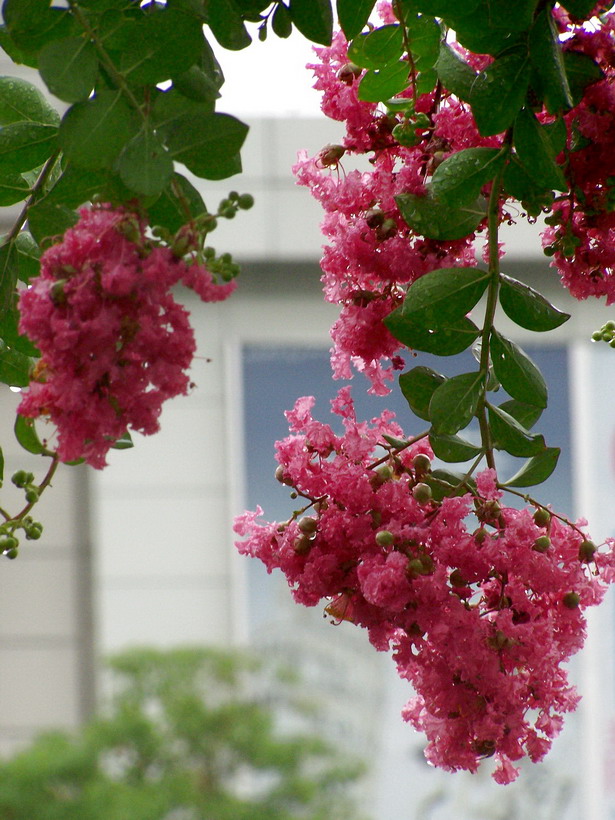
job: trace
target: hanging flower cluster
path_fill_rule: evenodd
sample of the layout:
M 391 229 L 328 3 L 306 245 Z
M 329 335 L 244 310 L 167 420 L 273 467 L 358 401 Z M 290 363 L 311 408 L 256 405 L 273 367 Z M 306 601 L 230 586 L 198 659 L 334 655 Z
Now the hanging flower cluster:
M 342 437 L 311 417 L 313 398 L 300 399 L 288 416 L 292 435 L 277 444 L 278 479 L 307 503 L 286 522 L 262 523 L 260 508 L 237 519 L 238 549 L 285 573 L 296 601 L 311 607 L 324 600 L 330 616 L 365 627 L 375 648 L 392 651 L 400 675 L 412 683 L 416 694 L 404 709 L 404 718 L 428 736 L 427 759 L 446 769 L 475 771 L 483 757 L 496 756 L 495 780 L 504 784 L 516 778 L 515 761 L 542 759 L 578 699 L 562 665 L 581 647 L 585 633 L 583 609 L 598 603 L 615 576 L 615 539 L 599 550 L 583 529 L 531 499 L 523 510 L 505 506 L 502 490 L 542 483 L 553 471 L 560 451 L 530 429 L 547 404 L 548 388 L 538 368 L 519 347 L 494 327 L 497 306 L 520 328 L 541 332 L 558 328 L 568 317 L 537 292 L 500 271 L 499 225 L 548 213 L 542 242 L 566 286 L 579 299 L 593 294 L 615 302 L 615 76 L 614 19 L 597 6 L 579 19 L 554 4 L 524 4 L 515 20 L 482 4 L 473 18 L 450 4 L 413 5 L 378 3 L 383 27 L 369 26 L 349 44 L 340 32 L 312 66 L 326 116 L 345 124 L 345 136 L 313 157 L 301 152 L 293 171 L 324 208 L 322 265 L 325 299 L 340 306 L 340 316 L 331 329 L 333 376 L 350 379 L 354 369 L 367 375 L 371 392 L 384 396 L 407 348 L 449 357 L 476 344 L 477 369 L 448 378 L 419 363 L 399 381 L 412 412 L 430 424 L 428 432 L 409 442 L 387 411 L 369 424 L 358 422 L 346 387 L 332 405 L 346 427 Z M 501 482 L 496 475 L 496 449 L 528 460 L 514 477 Z M 467 474 L 432 470 L 430 445 L 448 463 L 474 461 Z M 479 422 L 480 447 L 458 435 L 474 419 Z M 477 261 L 476 239 L 483 231 L 485 270 Z M 482 329 L 474 312 L 486 295 Z M 610 325 L 596 335 L 612 342 Z M 469 47 L 449 42 L 451 31 Z
M 578 699 L 562 665 L 581 647 L 585 635 L 584 608 L 599 603 L 615 570 L 612 552 L 603 555 L 576 525 L 567 524 L 538 505 L 520 510 L 504 506 L 491 469 L 480 473 L 472 490 L 460 486 L 456 495 L 436 500 L 441 479 L 431 469 L 429 446 L 424 438 L 402 449 L 387 443 L 402 434 L 388 411 L 368 424 L 357 422 L 348 387 L 340 390 L 332 410 L 343 419 L 344 435 L 312 418 L 313 397 L 301 398 L 287 415 L 292 435 L 277 444 L 278 478 L 307 503 L 288 522 L 261 523 L 261 509 L 238 517 L 234 530 L 246 539 L 237 544 L 241 553 L 260 558 L 269 570 L 282 569 L 298 602 L 311 607 L 325 600 L 327 612 L 335 619 L 346 620 L 367 629 L 371 643 L 379 650 L 393 650 L 399 674 L 413 684 L 417 695 L 405 706 L 404 718 L 428 737 L 427 759 L 448 770 L 476 770 L 482 758 L 495 755 L 498 764 L 494 776 L 501 783 L 511 782 L 518 772 L 511 763 L 527 756 L 535 762 L 543 758 L 562 725 L 562 714 L 574 708 Z
M 20 330 L 36 343 L 42 353 L 34 377 L 17 410 L 25 417 L 47 416 L 58 428 L 58 457 L 65 462 L 83 458 L 94 467 L 103 468 L 108 449 L 131 428 L 144 434 L 156 433 L 163 401 L 188 391 L 188 370 L 196 347 L 187 310 L 176 302 L 170 290 L 180 282 L 194 290 L 205 301 L 223 300 L 234 290 L 235 282 L 217 285 L 205 267 L 178 259 L 169 247 L 157 247 L 145 234 L 145 224 L 127 210 L 102 207 L 81 210 L 79 222 L 66 232 L 61 242 L 50 247 L 41 257 L 41 273 L 20 296 Z
M 449 155 L 469 146 L 499 147 L 500 137 L 480 137 L 468 107 L 452 96 L 442 100 L 433 92 L 418 97 L 412 122 L 380 110 L 373 104 L 357 99 L 357 78 L 347 57 L 347 43 L 342 33 L 336 34 L 331 47 L 315 49 L 321 62 L 311 66 L 317 77 L 315 87 L 323 92 L 322 111 L 333 119 L 345 121 L 347 132 L 340 145 L 328 145 L 312 159 L 302 151 L 293 169 L 299 184 L 307 186 L 326 212 L 321 230 L 328 241 L 321 262 L 325 299 L 341 306 L 341 313 L 331 332 L 333 340 L 332 365 L 335 378 L 351 378 L 353 365 L 371 381 L 371 392 L 382 395 L 390 392 L 387 383 L 404 364 L 399 352 L 402 347 L 381 321 L 402 302 L 407 285 L 434 268 L 469 266 L 475 264 L 474 233 L 457 240 L 426 239 L 411 230 L 403 219 L 394 196 L 406 193 L 424 195 L 427 181 L 437 166 Z M 370 155 L 371 171 L 345 169 L 354 155 Z
M 547 218 L 549 226 L 542 236 L 546 254 L 551 256 L 564 284 L 576 299 L 584 299 L 590 296 L 605 297 L 608 305 L 615 301 L 615 91 L 615 51 L 613 41 L 615 22 L 612 16 L 604 17 L 599 28 L 572 24 L 564 15 L 560 24 L 566 31 L 565 53 L 587 70 L 584 59 L 591 58 L 596 81 L 587 88 L 583 96 L 565 117 L 568 130 L 567 157 L 570 192 L 555 201 L 552 215 Z

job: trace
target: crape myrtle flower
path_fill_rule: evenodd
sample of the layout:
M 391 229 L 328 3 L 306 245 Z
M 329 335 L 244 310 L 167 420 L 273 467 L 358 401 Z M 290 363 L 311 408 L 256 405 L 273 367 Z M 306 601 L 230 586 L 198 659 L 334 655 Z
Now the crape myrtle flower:
M 166 399 L 188 392 L 190 382 L 187 372 L 196 349 L 187 309 L 176 302 L 170 290 L 180 282 L 191 288 L 205 301 L 223 300 L 234 290 L 235 282 L 217 285 L 210 274 L 200 263 L 188 264 L 168 247 L 155 245 L 146 235 L 146 224 L 132 212 L 103 205 L 81 210 L 79 221 L 42 255 L 40 275 L 19 295 L 20 330 L 39 346 L 41 357 L 17 411 L 25 417 L 48 417 L 58 429 L 57 454 L 63 462 L 83 459 L 96 468 L 105 467 L 107 450 L 130 429 L 149 435 L 158 431 L 161 406 Z
M 340 390 L 332 409 L 343 419 L 343 435 L 312 417 L 313 397 L 302 397 L 288 414 L 291 434 L 277 444 L 277 478 L 307 504 L 286 522 L 263 522 L 261 509 L 238 516 L 235 525 L 240 553 L 259 558 L 269 571 L 282 570 L 297 602 L 309 606 L 323 605 L 335 621 L 345 620 L 365 629 L 375 649 L 392 652 L 399 675 L 413 684 L 416 694 L 403 710 L 403 718 L 427 736 L 427 760 L 445 769 L 475 771 L 484 757 L 496 756 L 495 780 L 504 784 L 516 778 L 515 762 L 526 756 L 535 761 L 542 760 L 562 726 L 563 715 L 576 707 L 579 698 L 568 680 L 564 663 L 581 648 L 585 635 L 584 608 L 599 603 L 614 573 L 613 540 L 599 551 L 580 528 L 535 505 L 519 509 L 505 506 L 493 469 L 478 474 L 475 491 L 436 500 L 430 465 L 431 452 L 425 437 L 402 449 L 387 444 L 403 434 L 388 410 L 370 423 L 357 421 L 348 387 Z

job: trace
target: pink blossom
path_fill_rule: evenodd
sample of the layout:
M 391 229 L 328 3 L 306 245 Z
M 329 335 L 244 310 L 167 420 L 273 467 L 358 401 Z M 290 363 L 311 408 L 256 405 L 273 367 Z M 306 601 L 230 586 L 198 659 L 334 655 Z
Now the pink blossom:
M 282 480 L 297 492 L 305 505 L 286 523 L 259 523 L 260 510 L 238 518 L 234 529 L 245 539 L 236 544 L 241 553 L 261 558 L 268 570 L 281 569 L 297 602 L 313 607 L 322 601 L 333 620 L 347 620 L 367 630 L 371 643 L 382 652 L 391 649 L 399 674 L 413 684 L 416 694 L 403 711 L 404 719 L 427 736 L 426 758 L 445 769 L 475 771 L 483 758 L 496 756 L 495 781 L 509 783 L 519 771 L 513 764 L 525 756 L 540 761 L 560 729 L 563 715 L 577 706 L 578 698 L 563 665 L 582 645 L 585 634 L 584 608 L 599 603 L 615 569 L 614 542 L 610 541 L 588 563 L 578 550 L 586 536 L 581 529 L 554 516 L 545 528 L 534 523 L 535 507 L 520 509 L 505 506 L 493 469 L 478 474 L 476 493 L 418 503 L 412 488 L 431 479 L 422 457 L 430 452 L 424 438 L 399 451 L 382 438 L 402 434 L 388 411 L 368 423 L 357 421 L 348 387 L 333 401 L 333 411 L 343 419 L 342 436 L 312 417 L 313 397 L 299 399 L 288 416 L 293 433 L 276 445 Z M 537 539 L 549 532 L 549 548 L 534 549 Z M 314 521 L 304 534 L 297 521 L 307 515 Z
M 79 222 L 41 256 L 41 273 L 20 296 L 20 329 L 38 345 L 42 356 L 17 411 L 27 417 L 49 417 L 58 431 L 57 453 L 64 462 L 83 458 L 94 467 L 104 467 L 107 450 L 130 429 L 149 435 L 158 430 L 162 403 L 168 398 L 189 392 L 188 370 L 196 347 L 187 310 L 176 302 L 169 290 L 180 281 L 192 288 L 207 302 L 228 297 L 235 284 L 216 285 L 209 271 L 197 264 L 189 266 L 165 247 L 154 247 L 145 236 L 145 227 L 134 214 L 104 206 L 81 210 Z

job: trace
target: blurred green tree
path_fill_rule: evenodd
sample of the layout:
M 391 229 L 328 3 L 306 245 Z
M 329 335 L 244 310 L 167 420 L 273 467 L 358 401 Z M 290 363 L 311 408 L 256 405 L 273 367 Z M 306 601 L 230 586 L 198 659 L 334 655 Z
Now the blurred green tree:
M 360 777 L 365 765 L 338 752 L 332 745 L 306 731 L 302 722 L 307 705 L 302 703 L 295 679 L 240 653 L 210 649 L 182 648 L 168 651 L 149 649 L 133 650 L 115 657 L 109 662 L 111 694 L 106 709 L 74 735 L 58 731 L 45 734 L 12 759 L 0 764 L 0 817 L 5 820 L 255 820 L 358 820 L 358 809 L 349 789 Z M 285 717 L 266 700 L 273 680 L 277 680 Z M 302 730 L 290 732 L 290 728 L 300 725 Z

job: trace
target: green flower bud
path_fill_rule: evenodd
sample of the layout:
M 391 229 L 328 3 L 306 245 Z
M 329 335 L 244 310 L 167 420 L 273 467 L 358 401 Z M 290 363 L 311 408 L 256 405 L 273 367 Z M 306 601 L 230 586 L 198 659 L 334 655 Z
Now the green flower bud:
M 37 525 L 39 526 L 34 525 L 26 531 L 25 535 L 27 540 L 37 540 L 41 537 L 42 533 L 42 525 Z
M 301 518 L 298 522 L 298 527 L 301 532 L 305 534 L 310 535 L 316 532 L 318 524 L 317 520 L 315 518 L 306 516 Z
M 578 558 L 581 562 L 588 563 L 592 561 L 595 553 L 597 549 L 596 545 L 591 540 L 583 540 L 579 548 Z
M 385 218 L 384 212 L 377 208 L 370 208 L 365 214 L 365 219 L 368 227 L 372 228 L 376 228 L 380 226 L 384 222 Z
M 544 553 L 548 550 L 551 545 L 551 539 L 546 535 L 542 535 L 537 538 L 534 543 L 532 549 L 537 552 Z
M 338 79 L 347 85 L 352 85 L 357 78 L 361 76 L 362 69 L 351 61 L 340 68 L 337 75 Z
M 285 471 L 283 466 L 280 465 L 276 468 L 275 475 L 276 480 L 283 484 L 293 487 L 292 480 Z
M 325 167 L 337 166 L 340 160 L 346 152 L 344 146 L 337 144 L 328 144 L 319 153 L 318 158 L 322 166 Z
M 459 569 L 455 569 L 449 576 L 449 580 L 452 586 L 458 588 L 467 586 L 467 581 L 463 577 Z
M 381 465 L 376 471 L 374 475 L 371 480 L 372 486 L 378 487 L 385 483 L 393 478 L 393 472 L 392 468 L 388 464 Z
M 394 542 L 394 536 L 390 531 L 386 530 L 382 530 L 376 533 L 375 539 L 377 544 L 382 547 L 387 547 L 391 546 Z
M 580 596 L 575 592 L 567 592 L 563 597 L 562 602 L 565 607 L 572 610 L 578 608 L 580 601 Z
M 8 535 L 0 539 L 0 552 L 6 553 L 8 551 L 17 547 L 18 545 L 18 541 L 14 536 Z
M 488 534 L 487 530 L 482 527 L 480 527 L 474 531 L 473 535 L 476 542 L 479 545 L 483 543 Z
M 533 519 L 536 525 L 540 527 L 544 527 L 548 526 L 551 520 L 551 513 L 547 509 L 543 508 L 538 508 L 534 514 Z
M 31 473 L 27 473 L 27 472 L 23 470 L 19 470 L 13 474 L 11 480 L 13 484 L 17 487 L 21 488 L 26 486 L 34 477 Z M 32 479 L 29 477 L 32 476 Z
M 420 504 L 424 504 L 428 502 L 432 499 L 432 491 L 430 486 L 424 483 L 419 483 L 414 486 L 412 490 L 412 494 L 415 500 Z
M 429 473 L 431 470 L 431 459 L 427 455 L 419 453 L 413 457 L 412 461 L 412 465 L 414 469 L 417 473 Z
M 39 498 L 39 493 L 37 489 L 33 488 L 27 490 L 25 494 L 26 501 L 30 504 L 36 503 Z
M 253 207 L 254 203 L 254 197 L 250 194 L 246 193 L 239 196 L 237 202 L 239 208 L 243 210 L 247 210 Z
M 294 544 L 294 551 L 299 555 L 303 555 L 307 554 L 310 550 L 313 544 L 313 540 L 308 537 L 306 534 L 300 536 Z
M 397 224 L 394 219 L 386 218 L 381 225 L 376 228 L 376 236 L 378 240 L 383 241 L 391 238 L 397 234 L 398 230 Z

